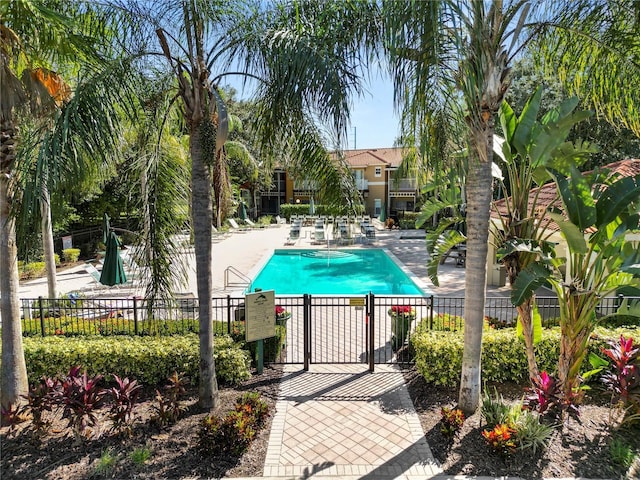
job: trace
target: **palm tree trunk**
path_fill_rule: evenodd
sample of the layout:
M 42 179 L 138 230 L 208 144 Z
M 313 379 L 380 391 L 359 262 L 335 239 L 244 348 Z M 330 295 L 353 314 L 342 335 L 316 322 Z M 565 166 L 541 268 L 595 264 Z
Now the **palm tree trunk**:
M 200 368 L 199 397 L 200 405 L 203 409 L 214 409 L 218 403 L 218 388 L 215 372 L 213 340 L 212 305 L 212 277 L 211 273 L 212 263 L 211 237 L 212 211 L 211 176 L 209 167 L 205 162 L 200 129 L 200 125 L 194 125 L 190 137 L 190 151 L 192 162 L 192 183 L 193 223 L 195 246 L 196 268 L 199 310 Z
M 22 395 L 26 394 L 28 389 L 28 380 L 23 348 L 18 292 L 19 280 L 17 261 L 17 254 L 15 220 L 11 215 L 12 195 L 10 185 L 10 167 L 13 162 L 14 152 L 15 129 L 10 122 L 4 122 L 0 127 L 0 273 L 0 317 L 2 321 L 2 369 L 0 385 L 0 405 L 5 408 L 20 403 Z
M 471 154 L 469 160 L 469 171 L 467 177 L 467 251 L 465 281 L 465 313 L 464 346 L 461 381 L 458 406 L 467 414 L 471 414 L 477 410 L 480 401 L 481 385 L 481 361 L 482 339 L 486 290 L 486 263 L 488 252 L 488 244 L 490 209 L 492 191 L 490 187 L 492 183 L 491 166 L 494 123 L 492 115 L 482 127 L 471 131 Z
M 41 226 L 44 257 L 44 261 L 46 266 L 48 290 L 48 295 L 50 299 L 55 299 L 58 295 L 57 288 L 56 269 L 54 245 L 52 221 L 49 192 L 46 183 L 47 177 L 42 180 L 42 194 L 40 203 L 41 213 Z

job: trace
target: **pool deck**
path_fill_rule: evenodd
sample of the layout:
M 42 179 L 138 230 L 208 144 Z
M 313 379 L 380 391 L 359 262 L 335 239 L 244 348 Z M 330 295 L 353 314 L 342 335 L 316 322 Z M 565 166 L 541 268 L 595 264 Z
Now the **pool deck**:
M 212 243 L 212 282 L 215 294 L 234 294 L 233 290 L 224 290 L 224 273 L 227 267 L 232 267 L 252 279 L 274 249 L 301 248 L 326 248 L 326 244 L 318 245 L 312 239 L 312 227 L 302 227 L 300 238 L 293 244 L 287 241 L 290 229 L 290 225 L 274 225 L 269 228 L 250 230 L 217 236 Z M 448 297 L 463 297 L 465 289 L 464 280 L 465 269 L 457 266 L 453 259 L 440 266 L 439 272 L 440 286 L 435 287 L 428 278 L 426 264 L 428 257 L 425 246 L 424 236 L 420 237 L 418 231 L 400 231 L 378 230 L 374 241 L 368 243 L 356 236 L 352 245 L 346 246 L 339 245 L 333 240 L 329 241 L 330 248 L 385 248 L 404 264 L 434 295 Z M 98 285 L 83 265 L 60 271 L 57 276 L 59 293 L 64 293 L 77 290 L 106 297 L 110 295 L 117 297 L 121 296 L 142 295 L 143 292 L 130 289 L 104 287 Z M 47 297 L 47 282 L 45 278 L 20 283 L 19 298 Z M 188 284 L 178 290 L 187 295 L 197 296 L 197 285 L 193 249 L 188 249 L 181 254 L 187 257 L 188 271 Z M 487 286 L 487 296 L 509 296 L 509 286 L 500 287 Z

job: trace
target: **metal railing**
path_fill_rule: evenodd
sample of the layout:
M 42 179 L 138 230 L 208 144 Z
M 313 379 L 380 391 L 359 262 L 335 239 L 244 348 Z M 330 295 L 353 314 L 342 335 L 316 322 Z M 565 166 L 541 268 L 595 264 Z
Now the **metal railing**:
M 21 300 L 22 329 L 25 336 L 69 335 L 165 335 L 198 332 L 198 300 L 194 298 L 178 298 L 168 302 L 151 303 L 140 297 L 116 298 L 70 298 L 48 299 L 40 297 Z M 432 330 L 461 330 L 464 320 L 464 297 L 349 296 L 309 296 L 277 296 L 276 303 L 292 314 L 287 331 L 287 343 L 293 345 L 302 342 L 304 329 L 311 328 L 310 334 L 317 336 L 341 336 L 340 330 L 349 334 L 342 339 L 342 350 L 346 351 L 348 341 L 359 349 L 368 342 L 359 329 L 372 317 L 377 319 L 376 339 L 369 342 L 375 348 L 391 337 L 391 324 L 382 320 L 390 317 L 393 307 L 408 306 L 415 311 L 415 325 Z M 227 296 L 212 298 L 214 329 L 217 333 L 232 333 L 234 322 L 244 321 L 244 297 Z M 516 324 L 517 312 L 508 297 L 487 297 L 485 304 L 485 317 L 488 322 L 499 326 Z M 640 304 L 640 297 L 603 297 L 595 313 L 600 317 L 612 314 L 630 304 Z M 559 314 L 558 300 L 554 297 L 537 297 L 537 305 L 545 326 L 553 325 Z M 328 357 L 327 351 L 336 351 L 337 346 L 315 346 L 318 358 Z M 301 352 L 287 358 L 288 362 L 299 363 L 305 360 Z M 312 323 L 305 324 L 305 318 Z
M 224 288 L 226 289 L 229 287 L 241 287 L 246 288 L 251 285 L 251 279 L 233 266 L 228 266 L 224 272 Z

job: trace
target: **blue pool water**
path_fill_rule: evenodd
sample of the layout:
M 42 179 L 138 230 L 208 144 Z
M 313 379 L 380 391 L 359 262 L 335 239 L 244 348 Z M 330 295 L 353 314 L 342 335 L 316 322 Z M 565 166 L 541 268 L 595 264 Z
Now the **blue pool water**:
M 299 294 L 339 294 L 343 295 L 368 293 L 392 295 L 410 295 L 421 296 L 425 294 L 382 249 L 350 250 L 288 250 L 276 250 L 269 260 L 252 283 L 252 289 L 275 290 L 276 295 Z

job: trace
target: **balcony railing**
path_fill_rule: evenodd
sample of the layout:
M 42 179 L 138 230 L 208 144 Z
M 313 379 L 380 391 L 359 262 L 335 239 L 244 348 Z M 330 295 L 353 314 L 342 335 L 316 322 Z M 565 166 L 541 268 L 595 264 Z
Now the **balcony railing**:
M 355 183 L 358 190 L 368 190 L 369 186 L 369 183 L 367 179 L 361 178 L 357 178 L 356 180 L 355 178 Z
M 416 179 L 406 178 L 398 181 L 390 180 L 389 187 L 389 191 L 415 191 L 418 187 L 418 183 Z

